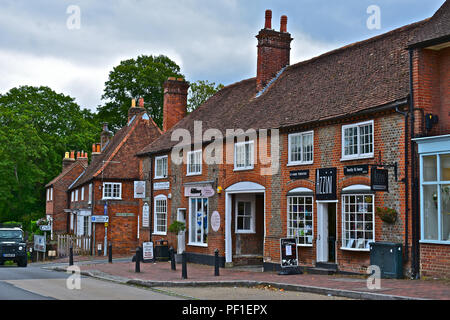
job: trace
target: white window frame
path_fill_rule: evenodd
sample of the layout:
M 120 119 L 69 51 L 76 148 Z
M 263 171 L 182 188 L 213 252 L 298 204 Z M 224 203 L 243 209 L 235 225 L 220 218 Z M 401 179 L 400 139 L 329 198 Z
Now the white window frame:
M 48 203 L 50 200 L 50 188 L 48 188 L 47 191 L 47 196 L 46 199 Z
M 234 148 L 234 171 L 254 170 L 254 154 L 255 150 L 254 145 L 254 141 L 252 140 L 250 141 L 240 142 L 236 142 Z M 248 145 L 246 144 L 250 145 L 249 156 L 250 154 L 250 165 L 248 166 L 238 167 L 237 164 L 237 148 L 243 146 L 244 146 L 244 152 L 245 150 L 245 145 Z M 243 161 L 247 163 L 246 159 Z M 244 153 L 244 158 L 245 158 L 245 154 Z
M 313 130 L 311 131 L 304 132 L 289 134 L 288 137 L 288 166 L 305 165 L 313 164 L 314 160 L 314 132 Z M 292 161 L 291 158 L 291 152 L 292 140 L 294 137 L 298 137 L 299 135 L 301 138 L 301 159 L 303 160 L 297 161 Z M 304 136 L 308 136 L 309 135 L 313 136 L 312 137 L 312 160 L 308 161 L 304 161 L 304 147 L 303 140 Z
M 53 187 L 51 187 L 50 190 L 50 201 L 53 201 Z
M 255 201 L 254 197 L 249 197 L 238 195 L 236 196 L 235 205 L 235 233 L 238 234 L 252 234 L 256 233 L 255 228 Z M 238 226 L 238 208 L 239 202 L 250 203 L 251 207 L 250 224 L 250 229 L 239 229 Z
M 106 182 L 103 183 L 102 194 L 102 200 L 122 200 L 122 183 Z M 107 185 L 111 185 L 111 196 L 105 196 L 106 187 Z M 114 186 L 118 186 L 117 185 L 119 186 L 119 194 L 118 196 L 114 196 Z
M 420 243 L 425 243 L 450 245 L 450 240 L 445 239 L 443 234 L 442 209 L 442 186 L 450 184 L 450 181 L 442 180 L 441 163 L 441 157 L 449 155 L 450 153 L 446 152 L 437 152 L 433 153 L 425 153 L 420 155 L 420 207 L 421 215 L 420 219 L 421 225 L 421 237 Z M 426 224 L 425 217 L 425 211 L 424 186 L 436 186 L 437 205 L 437 229 L 438 239 L 426 239 L 426 232 L 425 228 Z M 424 157 L 429 157 L 434 155 L 436 158 L 436 180 L 432 181 L 424 181 Z
M 92 202 L 92 186 L 93 188 L 92 182 L 90 185 L 89 183 L 88 196 L 88 204 L 91 204 Z
M 290 238 L 295 237 L 297 240 L 297 246 L 302 247 L 312 247 L 314 240 L 314 199 L 313 195 L 299 194 L 297 195 L 287 195 L 287 217 L 286 221 L 287 225 L 287 237 Z M 297 231 L 301 229 L 305 230 L 307 228 L 299 228 L 297 225 L 297 228 L 291 227 L 289 226 L 290 218 L 290 198 L 304 198 L 304 202 L 303 206 L 306 206 L 306 198 L 311 198 L 311 224 L 312 228 L 311 231 L 311 235 L 307 235 L 300 236 L 294 234 L 290 234 L 290 229 L 296 229 Z M 307 236 L 313 237 L 311 243 L 300 243 L 299 237 L 307 238 Z M 297 223 L 303 222 L 305 225 L 307 220 L 305 217 L 302 219 L 298 218 Z M 297 215 L 301 214 L 297 211 Z
M 187 153 L 187 176 L 192 176 L 201 175 L 202 173 L 202 150 L 194 150 L 196 151 L 191 151 Z M 191 163 L 191 155 L 194 155 L 194 159 L 196 159 L 196 154 L 200 154 L 200 162 L 198 163 Z M 190 171 L 192 165 L 196 166 L 199 165 L 199 171 Z
M 192 208 L 192 200 L 196 200 L 196 201 L 201 198 L 202 204 L 205 198 L 207 201 L 207 208 L 206 212 L 202 212 L 204 216 L 206 214 L 207 218 L 206 220 L 207 220 L 208 225 L 206 229 L 207 231 L 207 237 L 209 233 L 208 231 L 209 229 L 209 221 L 208 214 L 210 209 L 209 207 L 210 203 L 209 202 L 209 198 L 199 197 L 190 197 L 189 200 L 189 220 L 188 241 L 188 246 L 208 247 L 208 240 L 206 243 L 202 242 L 198 242 L 192 241 L 192 237 L 191 234 L 194 230 L 195 234 L 197 230 L 197 224 L 195 224 L 195 230 L 193 227 L 191 221 L 192 221 L 192 217 L 193 211 L 198 212 Z M 203 240 L 204 231 L 204 227 L 203 224 L 204 220 L 203 218 L 202 220 L 201 231 L 202 229 L 201 236 Z
M 164 179 L 168 178 L 168 156 L 166 155 L 164 156 L 155 157 L 154 166 L 155 167 L 154 174 L 154 179 Z M 164 174 L 162 175 L 157 175 L 158 169 L 158 162 L 159 160 L 163 160 L 166 159 L 166 165 L 165 172 L 161 172 Z
M 78 202 L 78 189 L 76 189 L 75 192 L 75 200 L 73 201 Z
M 362 193 L 346 194 L 342 194 L 342 216 L 341 220 L 342 226 L 342 244 L 340 250 L 369 252 L 370 248 L 368 244 L 371 242 L 375 242 L 376 229 L 375 220 L 375 194 L 360 192 Z M 361 197 L 372 196 L 372 211 L 363 214 L 372 214 L 372 220 L 370 221 L 363 219 L 360 223 L 355 216 L 355 224 L 359 223 L 363 224 L 364 231 L 358 231 L 366 233 L 365 223 L 372 223 L 372 239 L 367 239 L 368 243 L 364 245 L 364 248 L 358 248 L 358 238 L 351 238 L 347 239 L 345 235 L 347 230 L 346 225 L 346 216 L 347 212 L 345 207 L 346 203 L 345 198 L 352 196 L 356 197 L 363 196 Z M 355 241 L 351 244 L 355 243 L 355 248 L 348 247 L 346 243 L 347 240 L 351 240 Z M 356 226 L 348 232 L 358 233 Z M 355 210 L 355 215 L 359 214 Z
M 84 201 L 85 188 L 83 187 L 82 186 L 81 191 L 80 201 Z
M 73 190 L 71 193 L 71 202 L 74 202 L 74 196 L 75 194 Z
M 164 236 L 167 235 L 167 231 L 168 213 L 168 200 L 167 196 L 163 195 L 159 195 L 155 197 L 154 198 L 154 223 L 153 221 L 154 227 L 153 234 L 156 235 L 160 235 Z M 165 231 L 158 231 L 158 213 L 162 214 L 163 213 L 165 214 L 165 223 L 164 227 Z M 157 210 L 157 202 L 159 201 L 165 201 L 165 212 L 159 212 Z
M 342 126 L 341 135 L 341 161 L 361 159 L 366 159 L 374 157 L 375 147 L 374 130 L 375 132 L 374 124 L 374 120 L 367 121 L 353 124 L 351 124 Z M 345 129 L 355 128 L 353 127 L 358 127 L 357 134 L 357 147 L 358 153 L 350 155 L 345 155 Z M 372 153 L 361 153 L 360 128 L 367 125 L 372 125 Z

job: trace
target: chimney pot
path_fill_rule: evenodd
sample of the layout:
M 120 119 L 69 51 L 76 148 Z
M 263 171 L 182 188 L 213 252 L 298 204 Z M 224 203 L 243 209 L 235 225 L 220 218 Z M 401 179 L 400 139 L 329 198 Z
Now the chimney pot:
M 139 107 L 142 108 L 144 107 L 144 100 L 145 99 L 141 98 L 139 100 Z
M 271 23 L 272 17 L 272 11 L 270 10 L 266 10 L 265 15 L 265 29 L 272 29 Z
M 176 79 L 176 77 L 169 77 L 168 80 L 171 81 L 175 81 Z
M 287 21 L 288 19 L 286 15 L 282 15 L 284 16 L 281 16 L 280 28 L 280 32 L 286 33 L 287 31 Z
M 134 107 L 132 108 L 136 107 L 136 100 L 134 99 L 132 99 L 132 103 L 131 107 Z
M 71 159 L 75 159 L 75 151 L 71 151 L 70 156 Z

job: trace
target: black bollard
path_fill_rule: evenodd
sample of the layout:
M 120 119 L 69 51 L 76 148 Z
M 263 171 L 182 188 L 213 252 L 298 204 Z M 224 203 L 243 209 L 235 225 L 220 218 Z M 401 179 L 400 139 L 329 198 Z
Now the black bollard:
M 187 279 L 187 270 L 186 257 L 186 253 L 187 252 L 183 251 L 182 256 L 182 279 Z
M 69 266 L 72 266 L 73 264 L 73 246 L 70 246 L 69 251 Z
M 136 250 L 136 260 L 135 271 L 136 273 L 140 273 L 140 251 L 139 246 Z
M 112 245 L 113 244 L 109 243 L 108 250 L 108 262 L 111 263 L 112 263 Z
M 220 275 L 219 272 L 219 251 L 217 248 L 215 251 L 215 270 L 214 274 L 215 276 L 219 276 Z
M 171 270 L 176 270 L 175 255 L 173 247 L 170 247 L 169 251 L 171 262 Z

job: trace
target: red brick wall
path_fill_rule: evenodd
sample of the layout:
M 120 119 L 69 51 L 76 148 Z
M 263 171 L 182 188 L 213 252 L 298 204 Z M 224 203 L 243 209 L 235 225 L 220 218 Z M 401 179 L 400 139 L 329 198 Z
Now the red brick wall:
M 182 119 L 186 116 L 187 108 L 187 93 L 189 86 L 189 84 L 183 80 L 173 80 L 171 78 L 164 83 L 164 97 L 163 120 L 163 131 L 165 132 L 171 128 Z
M 450 278 L 450 245 L 426 244 L 420 244 L 421 253 L 420 260 L 421 276 L 429 277 L 444 278 Z

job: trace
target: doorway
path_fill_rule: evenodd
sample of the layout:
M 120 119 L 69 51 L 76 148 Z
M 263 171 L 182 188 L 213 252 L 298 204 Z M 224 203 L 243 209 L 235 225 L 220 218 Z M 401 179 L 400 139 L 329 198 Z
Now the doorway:
M 316 261 L 324 263 L 336 263 L 336 214 L 337 202 L 317 202 L 318 219 L 317 224 L 317 228 L 318 232 L 317 237 L 317 244 Z

